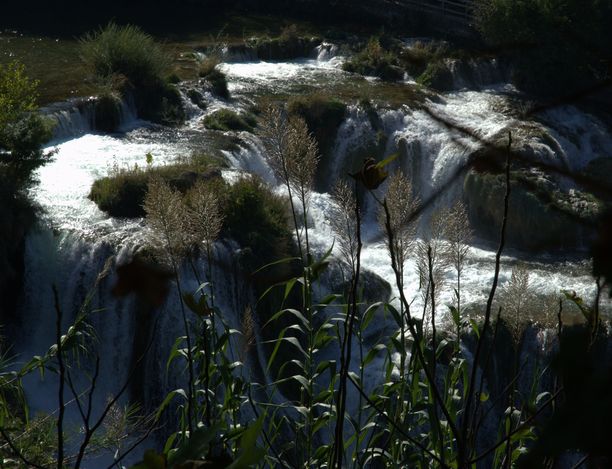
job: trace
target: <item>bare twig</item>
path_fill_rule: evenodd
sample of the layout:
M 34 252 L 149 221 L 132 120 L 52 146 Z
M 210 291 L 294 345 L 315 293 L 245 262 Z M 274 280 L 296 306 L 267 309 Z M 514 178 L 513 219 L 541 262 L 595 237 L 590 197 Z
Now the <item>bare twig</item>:
M 472 417 L 470 413 L 472 404 L 474 398 L 473 393 L 482 349 L 488 328 L 490 324 L 492 306 L 498 284 L 501 262 L 501 256 L 505 245 L 506 229 L 508 218 L 510 193 L 511 189 L 510 178 L 510 153 L 512 142 L 512 136 L 509 134 L 506 163 L 506 188 L 504 200 L 504 209 L 502 223 L 500 233 L 500 241 L 495 260 L 495 272 L 493 282 L 487 302 L 483 327 L 476 347 L 469 384 L 466 393 L 466 404 L 464 408 L 463 417 L 462 434 L 466 442 L 470 440 L 468 433 Z M 469 458 L 468 449 L 466 448 L 465 458 Z M 481 399 L 476 399 L 476 407 L 477 406 Z M 460 464 L 465 464 L 467 461 L 460 461 Z
M 62 346 L 62 310 L 60 306 L 59 297 L 57 288 L 54 284 L 52 287 L 54 298 L 54 304 L 57 316 L 56 323 L 56 328 L 57 358 L 59 369 L 59 384 L 58 389 L 59 411 L 57 423 L 57 469 L 62 469 L 64 462 L 64 441 L 63 428 L 65 409 L 64 393 L 65 377 L 66 372 L 62 354 L 63 353 Z
M 283 467 L 295 468 L 296 466 L 291 465 L 290 463 L 285 461 L 281 459 L 280 454 L 276 450 L 269 437 L 266 430 L 262 428 L 262 434 L 267 446 L 274 454 L 276 458 L 278 463 Z M 249 388 L 248 396 L 248 400 L 251 407 L 256 417 L 259 418 L 260 414 L 253 400 Z

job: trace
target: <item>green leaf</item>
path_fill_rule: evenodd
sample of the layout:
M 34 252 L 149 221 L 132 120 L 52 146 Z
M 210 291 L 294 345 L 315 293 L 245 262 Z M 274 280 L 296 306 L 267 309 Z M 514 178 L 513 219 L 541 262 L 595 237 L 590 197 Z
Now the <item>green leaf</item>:
M 186 392 L 182 389 L 177 389 L 172 391 L 167 395 L 162 403 L 159 407 L 155 415 L 155 419 L 158 421 L 162 413 L 168 406 L 175 396 L 179 395 L 184 397 L 187 400 Z
M 452 319 L 456 327 L 460 327 L 461 324 L 459 311 L 458 311 L 456 307 L 453 306 L 449 306 L 449 307 L 451 314 Z
M 175 452 L 168 457 L 168 465 L 172 467 L 178 464 L 205 456 L 208 451 L 208 446 L 216 437 L 219 428 L 219 424 L 214 424 L 210 427 L 201 427 L 195 430 L 189 437 L 187 441 Z
M 474 320 L 470 320 L 469 322 L 472 328 L 478 339 L 479 337 L 480 339 L 480 331 L 478 325 Z
M 383 344 L 377 344 L 375 347 L 370 350 L 366 356 L 363 361 L 363 367 L 367 366 L 376 356 L 380 351 L 386 349 L 386 346 Z
M 240 442 L 240 455 L 234 462 L 227 467 L 227 469 L 247 469 L 257 464 L 262 460 L 266 453 L 266 451 L 256 446 L 257 440 L 262 431 L 263 425 L 263 415 L 261 415 L 254 423 L 245 430 Z
M 270 267 L 277 265 L 291 262 L 296 260 L 298 261 L 302 259 L 299 257 L 288 257 L 265 265 L 254 271 L 253 274 L 256 274 Z
M 179 347 L 182 341 L 183 341 L 183 337 L 178 337 L 172 347 L 166 365 L 166 373 L 168 373 L 170 365 L 177 357 L 181 356 L 179 349 Z
M 391 312 L 392 315 L 397 325 L 401 327 L 403 323 L 401 316 L 397 309 L 390 304 L 386 304 L 386 309 Z
M 285 300 L 287 299 L 297 281 L 297 279 L 293 278 L 286 282 L 284 295 L 283 298 Z
M 384 304 L 381 302 L 376 302 L 368 307 L 364 313 L 363 316 L 362 322 L 361 329 L 364 330 L 366 329 L 373 318 L 376 311 Z

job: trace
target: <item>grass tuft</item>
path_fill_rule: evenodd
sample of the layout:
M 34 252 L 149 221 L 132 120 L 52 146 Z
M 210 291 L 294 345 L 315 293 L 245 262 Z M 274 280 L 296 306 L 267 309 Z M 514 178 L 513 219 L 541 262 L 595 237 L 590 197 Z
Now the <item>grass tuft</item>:
M 223 131 L 252 131 L 256 125 L 256 121 L 253 115 L 245 113 L 240 114 L 230 109 L 221 109 L 209 115 L 204 118 L 204 125 L 207 129 Z

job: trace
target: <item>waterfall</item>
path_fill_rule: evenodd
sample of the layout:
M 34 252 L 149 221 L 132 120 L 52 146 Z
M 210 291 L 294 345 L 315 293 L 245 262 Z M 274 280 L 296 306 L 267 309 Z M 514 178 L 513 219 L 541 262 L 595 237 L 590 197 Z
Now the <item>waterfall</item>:
M 126 380 L 132 365 L 148 342 L 152 345 L 138 372 L 142 389 L 135 386 L 125 398 L 137 397 L 150 411 L 172 390 L 185 385 L 185 375 L 178 365 L 165 372 L 168 355 L 176 338 L 184 334 L 177 289 L 171 288 L 163 305 L 153 308 L 136 297 L 116 298 L 111 292 L 119 277 L 114 268 L 128 263 L 145 243 L 147 232 L 141 220 L 112 219 L 102 212 L 86 197 L 94 180 L 108 174 L 108 167 L 143 165 L 146 153 L 153 153 L 155 164 L 164 164 L 191 151 L 190 140 L 200 131 L 201 108 L 188 107 L 190 122 L 182 129 L 139 128 L 123 134 L 93 135 L 95 100 L 89 99 L 52 106 L 43 111 L 57 122 L 55 137 L 57 153 L 52 161 L 36 173 L 40 182 L 32 193 L 45 212 L 45 222 L 27 237 L 24 290 L 17 329 L 16 349 L 22 361 L 41 354 L 55 342 L 55 308 L 51 285 L 57 286 L 66 330 L 108 261 L 110 266 L 107 276 L 100 280 L 92 298 L 90 319 L 101 355 L 100 387 L 95 406 L 99 411 L 106 399 Z M 480 145 L 459 132 L 450 130 L 417 105 L 392 108 L 381 105 L 367 110 L 353 103 L 339 129 L 329 160 L 324 163 L 322 187 L 312 194 L 309 225 L 312 245 L 319 255 L 334 245 L 338 255 L 330 220 L 334 213 L 334 203 L 329 193 L 334 182 L 357 170 L 365 156 L 386 157 L 399 154 L 389 169 L 401 168 L 411 179 L 421 199 L 449 184 L 449 179 Z M 545 114 L 538 125 L 551 136 L 538 142 L 542 158 L 556 158 L 578 171 L 612 145 L 604 124 L 572 107 Z M 291 91 L 293 86 L 331 76 L 335 80 L 350 79 L 333 68 L 310 61 L 305 62 L 224 64 L 237 105 L 252 92 Z M 427 98 L 428 108 L 448 121 L 473 130 L 479 137 L 491 139 L 517 123 L 511 113 L 500 111 L 505 101 L 493 92 L 463 91 Z M 216 301 L 229 327 L 241 331 L 244 311 L 254 300 L 250 285 L 238 268 L 235 244 L 225 241 L 215 244 L 214 280 Z M 235 134 L 237 145 L 224 153 L 230 166 L 222 174 L 230 182 L 246 172 L 256 174 L 280 193 L 284 193 L 266 160 L 260 139 L 249 132 Z M 375 204 L 371 200 L 365 204 L 363 266 L 384 292 L 384 283 L 395 285 L 387 248 L 380 231 Z M 594 291 L 589 271 L 575 266 L 568 274 L 566 264 L 533 265 L 531 274 L 538 293 L 551 293 L 570 286 L 586 299 Z M 482 303 L 490 287 L 494 252 L 478 244 L 472 247 L 463 276 L 465 304 Z M 237 336 L 232 341 L 233 359 L 245 361 L 244 373 L 254 382 L 269 383 L 266 353 L 259 339 L 248 351 Z M 24 383 L 32 411 L 55 411 L 54 376 L 47 374 L 43 380 L 33 375 Z M 406 264 L 405 293 L 417 309 L 421 307 L 417 267 L 412 259 Z M 545 333 L 529 333 L 523 354 L 532 354 L 550 342 Z M 367 391 L 382 381 L 383 359 L 378 357 L 367 371 Z M 323 43 L 316 50 L 317 63 L 339 59 L 337 46 Z M 319 295 L 337 290 L 341 276 L 337 270 L 325 273 Z M 187 265 L 180 270 L 183 291 L 193 292 L 200 286 Z M 368 340 L 392 334 L 393 323 L 382 317 L 376 323 Z M 461 195 L 461 180 L 454 183 L 439 204 L 448 204 Z M 136 120 L 132 103 L 122 103 L 122 123 Z M 495 80 L 496 64 L 483 65 L 481 82 Z M 500 282 L 508 280 L 514 259 L 504 256 Z M 453 304 L 453 291 L 443 292 L 440 304 Z M 73 422 L 79 422 L 73 405 L 68 413 Z M 255 336 L 261 338 L 261 324 L 254 322 Z M 197 261 L 200 272 L 208 271 L 203 260 Z M 93 362 L 84 360 L 83 369 L 91 371 Z M 358 401 L 352 398 L 348 410 L 353 412 Z M 455 281 L 450 273 L 444 281 Z M 187 91 L 181 90 L 187 103 Z
M 233 45 L 231 46 L 227 46 L 222 49 L 222 58 L 223 62 L 229 63 L 244 62 L 253 62 L 258 60 L 257 56 L 257 52 L 254 48 L 243 45 Z
M 158 307 L 149 306 L 137 296 L 117 297 L 111 292 L 118 281 L 117 266 L 128 264 L 139 248 L 131 243 L 116 247 L 105 241 L 86 241 L 78 234 L 65 233 L 56 234 L 42 227 L 28 236 L 25 257 L 25 286 L 19 324 L 13 325 L 18 333 L 15 342 L 15 350 L 23 360 L 42 355 L 55 341 L 56 310 L 51 285 L 55 286 L 59 295 L 63 334 L 75 321 L 87 297 L 92 298 L 87 307 L 87 320 L 94 334 L 88 341 L 100 358 L 100 372 L 94 400 L 94 419 L 100 413 L 108 401 L 131 376 L 130 387 L 119 403 L 139 402 L 147 412 L 153 412 L 170 391 L 186 387 L 186 375 L 178 364 L 166 370 L 169 353 L 176 339 L 184 334 L 178 291 L 172 283 L 164 304 Z M 222 314 L 216 321 L 220 328 L 220 320 L 233 330 L 242 330 L 242 317 L 248 306 L 254 302 L 251 291 L 240 272 L 233 243 L 217 243 L 214 250 L 213 277 L 215 281 L 215 302 Z M 43 379 L 35 372 L 24 380 L 27 401 L 32 414 L 53 412 L 57 407 L 57 376 L 48 372 Z M 262 382 L 266 380 L 257 353 L 247 352 L 243 340 L 236 335 L 231 338 L 230 352 L 232 361 L 244 361 L 244 374 Z M 90 383 L 82 376 L 93 373 L 94 356 L 83 355 L 79 361 L 80 379 L 75 378 L 76 389 L 86 391 Z M 180 271 L 182 291 L 193 292 L 201 286 L 186 264 Z M 67 405 L 67 422 L 81 422 L 74 402 Z M 204 274 L 208 269 L 204 260 L 197 260 L 196 267 L 206 281 Z M 162 432 L 155 436 L 156 444 L 162 445 L 169 434 Z M 103 467 L 110 462 L 108 457 L 87 467 Z M 175 424 L 173 411 L 177 408 L 172 406 L 168 414 L 172 429 Z M 187 310 L 188 317 L 195 326 L 195 315 Z M 103 271 L 105 276 L 96 283 L 97 278 Z M 137 368 L 133 368 L 140 358 L 141 362 Z
M 444 62 L 452 77 L 453 89 L 457 90 L 476 89 L 484 89 L 496 85 L 502 85 L 510 82 L 510 75 L 508 67 L 501 63 L 499 59 L 495 58 L 473 58 L 469 59 L 450 59 Z
M 335 58 L 338 55 L 339 49 L 337 45 L 332 43 L 324 42 L 315 48 L 315 53 L 317 61 L 322 62 L 328 62 Z
M 54 141 L 66 140 L 90 132 L 94 129 L 94 118 L 95 98 L 88 99 L 80 99 L 54 104 L 40 110 L 43 114 L 55 123 L 53 137 Z
M 90 98 L 81 98 L 53 104 L 41 109 L 41 113 L 53 123 L 53 131 L 52 142 L 58 142 L 64 141 L 96 131 L 95 118 L 95 111 L 97 98 L 94 97 Z M 137 114 L 133 100 L 129 97 L 121 100 L 120 107 L 120 127 L 123 127 L 137 120 Z

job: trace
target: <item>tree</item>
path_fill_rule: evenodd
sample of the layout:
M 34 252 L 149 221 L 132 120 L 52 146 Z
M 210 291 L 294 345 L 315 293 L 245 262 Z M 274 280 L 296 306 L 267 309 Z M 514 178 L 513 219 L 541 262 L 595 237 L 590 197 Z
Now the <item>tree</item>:
M 540 93 L 566 95 L 576 90 L 580 90 L 609 78 L 609 63 L 611 38 L 609 25 L 612 18 L 612 2 L 606 0 L 477 0 L 475 11 L 475 24 L 487 42 L 492 46 L 510 55 L 514 62 L 514 80 L 521 88 Z
M 49 140 L 51 133 L 50 127 L 40 115 L 36 114 L 37 107 L 36 103 L 38 95 L 38 82 L 27 77 L 24 66 L 16 61 L 4 66 L 0 65 L 0 177 L 4 189 L 13 194 L 27 187 L 31 181 L 33 171 L 46 162 L 49 155 L 44 153 L 41 148 L 44 143 Z

